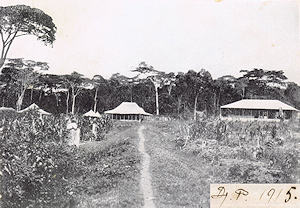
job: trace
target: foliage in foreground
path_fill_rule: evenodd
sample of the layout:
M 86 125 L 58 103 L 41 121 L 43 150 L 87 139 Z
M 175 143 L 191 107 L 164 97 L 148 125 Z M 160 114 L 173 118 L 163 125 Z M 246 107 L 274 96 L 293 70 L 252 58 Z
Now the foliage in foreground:
M 64 140 L 66 137 L 66 132 L 61 118 L 54 118 L 52 117 L 42 118 L 35 112 L 30 112 L 23 116 L 11 117 L 4 117 L 0 122 L 1 135 L 0 139 L 1 145 L 1 196 L 2 194 L 1 206 L 6 207 L 42 207 L 46 206 L 55 207 L 60 207 L 67 206 L 73 203 L 69 190 L 70 188 L 65 178 L 70 176 L 76 167 L 76 161 L 74 156 L 77 150 L 75 148 L 67 146 Z
M 86 141 L 90 141 L 88 140 L 94 141 L 98 141 L 103 140 L 106 134 L 112 129 L 113 125 L 112 121 L 110 117 L 106 115 L 104 115 L 100 118 L 82 117 L 78 117 L 78 120 L 79 126 L 81 130 L 81 140 Z M 94 122 L 97 126 L 97 133 L 95 136 L 92 132 L 92 126 Z
M 78 148 L 74 146 L 67 146 L 68 133 L 66 129 L 67 117 L 63 115 L 59 117 L 42 117 L 34 111 L 22 115 L 18 114 L 10 113 L 1 114 L 0 127 L 0 138 L 1 146 L 0 150 L 1 158 L 1 170 L 0 174 L 1 186 L 1 207 L 13 208 L 22 207 L 88 207 L 86 198 L 103 194 L 108 193 L 112 190 L 120 188 L 122 183 L 129 183 L 138 188 L 138 175 L 137 164 L 139 164 L 139 155 L 133 142 L 133 138 L 121 136 L 108 140 L 103 140 L 105 133 L 111 129 L 111 122 L 109 118 L 99 119 L 95 120 L 100 126 L 99 130 L 102 141 L 88 143 Z M 82 131 L 82 139 L 89 140 L 90 125 L 85 118 L 79 117 L 76 118 Z M 131 206 L 133 202 L 124 200 L 122 207 Z
M 132 138 L 125 138 L 122 135 L 118 138 L 112 138 L 108 141 L 102 141 L 98 143 L 91 143 L 83 146 L 80 152 L 80 158 L 78 164 L 78 171 L 73 181 L 72 180 L 74 194 L 75 194 L 78 200 L 78 207 L 112 207 L 116 206 L 121 207 L 136 207 L 139 200 L 138 197 L 139 190 L 133 190 L 139 187 L 139 173 L 137 166 L 140 162 L 140 157 Z M 106 198 L 105 194 L 109 194 L 110 196 Z M 124 188 L 124 183 L 127 184 Z
M 181 126 L 177 131 L 176 146 L 199 157 L 205 163 L 209 165 L 208 170 L 211 182 L 220 183 L 296 183 L 299 177 L 299 152 L 296 141 L 292 133 L 292 123 L 262 122 L 247 122 L 233 121 L 229 122 L 221 121 L 210 121 L 208 120 Z

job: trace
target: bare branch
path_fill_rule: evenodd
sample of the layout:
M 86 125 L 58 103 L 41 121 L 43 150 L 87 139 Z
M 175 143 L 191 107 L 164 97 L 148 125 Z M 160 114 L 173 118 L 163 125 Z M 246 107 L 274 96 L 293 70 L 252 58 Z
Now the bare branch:
M 9 33 L 5 41 L 3 42 L 6 43 L 2 46 L 4 47 L 10 42 L 8 41 L 11 35 L 11 33 Z
M 3 58 L 5 59 L 7 56 L 8 52 L 15 37 L 17 33 L 15 33 L 15 34 L 9 43 L 7 49 L 6 47 L 6 51 Z
M 3 34 L 1 29 L 0 31 L 1 39 L 4 47 L 4 42 L 5 44 L 4 39 Z
M 24 36 L 27 35 L 31 35 L 29 34 L 19 34 L 21 35 L 16 35 L 16 37 Z

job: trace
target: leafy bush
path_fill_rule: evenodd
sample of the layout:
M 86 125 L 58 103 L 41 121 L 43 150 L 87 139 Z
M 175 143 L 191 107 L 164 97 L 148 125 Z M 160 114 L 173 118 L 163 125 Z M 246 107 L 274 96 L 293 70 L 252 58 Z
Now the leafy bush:
M 60 117 L 41 117 L 34 111 L 21 116 L 11 117 L 4 117 L 0 123 L 1 135 L 0 137 L 1 147 L 0 151 L 1 155 L 1 207 L 65 207 L 71 206 L 74 201 L 70 191 L 68 180 L 76 168 L 77 148 L 67 146 L 65 141 L 66 135 L 64 118 Z
M 299 151 L 296 147 L 291 132 L 292 127 L 288 123 L 262 122 L 220 121 L 221 120 L 214 121 L 208 120 L 185 125 L 181 129 L 185 129 L 177 132 L 177 139 L 174 141 L 180 142 L 185 151 L 191 151 L 194 155 L 198 155 L 203 162 L 211 165 L 214 173 L 214 180 L 221 182 L 261 183 L 278 182 L 295 182 L 298 176 L 299 160 Z
M 82 117 L 77 117 L 77 118 L 81 132 L 82 140 L 85 141 L 91 140 L 94 141 L 99 141 L 104 139 L 106 133 L 110 131 L 113 125 L 112 121 L 110 117 L 106 115 L 104 115 L 100 118 Z M 97 127 L 97 134 L 96 139 L 92 131 L 92 124 L 95 123 Z

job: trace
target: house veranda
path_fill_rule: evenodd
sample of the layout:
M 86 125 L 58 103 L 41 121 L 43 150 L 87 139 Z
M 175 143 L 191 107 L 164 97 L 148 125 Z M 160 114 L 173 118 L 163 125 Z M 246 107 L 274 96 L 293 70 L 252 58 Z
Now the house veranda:
M 282 102 L 277 100 L 262 100 L 250 99 L 241 100 L 236 102 L 221 106 L 220 117 L 223 120 L 239 120 L 248 121 L 255 120 L 268 121 L 272 121 L 289 120 L 293 118 L 297 115 L 298 110 L 293 107 Z

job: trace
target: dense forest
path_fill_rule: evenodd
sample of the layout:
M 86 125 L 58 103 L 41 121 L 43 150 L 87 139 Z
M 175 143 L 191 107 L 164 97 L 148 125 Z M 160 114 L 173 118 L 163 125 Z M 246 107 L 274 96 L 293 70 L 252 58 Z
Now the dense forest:
M 254 68 L 253 70 L 240 70 L 241 76 L 236 78 L 230 75 L 222 76 L 214 80 L 208 70 L 202 69 L 198 72 L 189 69 L 187 72 L 172 73 L 168 73 L 156 70 L 145 62 L 141 62 L 133 71 L 137 73 L 137 77 L 129 78 L 118 73 L 113 75 L 107 80 L 100 75 L 96 75 L 91 79 L 84 77 L 84 75 L 74 72 L 70 74 L 62 75 L 47 74 L 48 67 L 47 63 L 18 59 L 8 59 L 1 72 L 0 79 L 0 101 L 2 107 L 11 107 L 20 110 L 34 103 L 46 110 L 54 114 L 66 113 L 81 114 L 91 110 L 98 111 L 102 113 L 117 106 L 123 101 L 135 102 L 147 112 L 154 114 L 165 115 L 177 117 L 192 117 L 198 111 L 203 111 L 208 115 L 218 115 L 220 106 L 229 103 L 242 99 L 277 99 L 294 106 L 299 109 L 300 107 L 300 87 L 295 83 L 291 82 L 287 82 L 287 78 L 282 71 L 267 70 Z
M 118 73 L 112 75 L 109 79 L 105 79 L 98 73 L 91 80 L 76 72 L 64 75 L 46 74 L 49 67 L 47 63 L 21 59 L 7 59 L 8 52 L 15 39 L 25 35 L 34 36 L 46 45 L 53 45 L 57 29 L 50 16 L 38 9 L 23 5 L 14 5 L 16 6 L 0 7 L 0 35 L 2 44 L 0 62 L 0 107 L 12 107 L 19 111 L 33 103 L 54 114 L 68 113 L 79 114 L 92 110 L 102 113 L 117 106 L 122 102 L 127 101 L 135 102 L 148 112 L 153 114 L 196 118 L 196 111 L 204 111 L 206 115 L 218 115 L 219 106 L 242 99 L 252 98 L 269 99 L 277 99 L 300 108 L 299 86 L 294 83 L 287 82 L 288 78 L 284 75 L 284 71 L 279 71 L 263 69 L 241 70 L 241 77 L 235 77 L 228 75 L 213 79 L 209 71 L 202 69 L 198 72 L 191 69 L 182 69 L 188 72 L 168 73 L 158 70 L 142 61 L 133 71 L 137 73 L 137 77 L 129 78 Z

